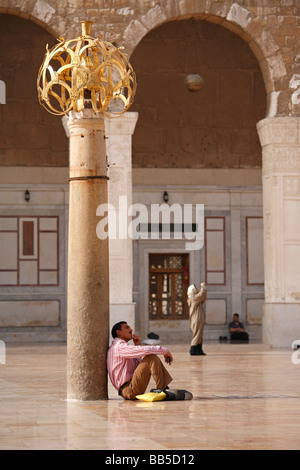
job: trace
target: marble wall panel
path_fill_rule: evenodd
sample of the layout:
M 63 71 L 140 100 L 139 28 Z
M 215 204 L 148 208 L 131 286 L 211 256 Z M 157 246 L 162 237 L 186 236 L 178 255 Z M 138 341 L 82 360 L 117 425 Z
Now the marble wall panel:
M 212 271 L 216 270 L 223 271 L 224 269 L 224 239 L 223 232 L 207 232 L 206 246 L 207 252 L 206 250 L 207 262 L 207 270 Z
M 247 284 L 264 284 L 264 268 L 263 245 L 263 221 L 262 217 L 247 217 L 246 220 L 247 228 L 246 226 L 247 246 Z
M 283 214 L 284 219 L 283 222 L 283 232 L 284 240 L 287 241 L 300 240 L 300 200 L 289 200 L 285 199 L 283 203 L 284 207 Z
M 57 265 L 58 255 L 57 250 L 58 246 L 57 239 L 57 233 L 40 232 L 39 241 L 39 252 L 40 250 L 39 268 L 42 270 L 57 269 Z
M 8 217 L 4 216 L 0 218 L 0 285 L 17 285 L 26 286 L 44 284 L 53 285 L 57 285 L 58 281 L 59 248 L 58 237 L 58 217 Z M 56 271 L 52 274 L 38 276 L 43 270 L 52 271 Z
M 209 325 L 222 325 L 226 324 L 227 315 L 227 311 L 226 300 L 224 299 L 208 299 L 206 302 L 205 310 L 206 324 Z
M 284 278 L 286 283 L 289 287 L 289 291 L 287 294 L 292 296 L 295 300 L 300 301 L 300 287 L 299 283 L 300 275 L 300 243 L 296 244 L 289 244 L 284 246 Z
M 13 232 L 0 232 L 0 269 L 3 270 L 12 270 L 10 269 L 17 270 L 17 249 L 18 245 L 17 234 Z
M 250 324 L 261 324 L 262 322 L 262 316 L 264 299 L 247 299 L 246 303 L 246 307 L 247 311 L 246 313 L 247 323 Z
M 37 285 L 38 283 L 38 265 L 37 261 L 33 261 L 29 260 L 31 261 L 20 261 L 19 266 L 19 285 Z
M 23 341 L 60 341 L 66 339 L 66 265 L 67 233 L 65 219 L 67 220 L 67 198 L 62 198 L 65 193 L 65 188 L 60 186 L 56 188 L 37 185 L 35 189 L 36 198 L 32 197 L 27 204 L 24 200 L 15 206 L 16 195 L 24 195 L 24 186 L 5 185 L 1 187 L 1 194 L 5 196 L 1 200 L 0 233 L 0 330 L 1 338 L 8 342 Z M 46 199 L 48 194 L 48 205 L 34 204 L 33 199 L 40 202 Z M 57 206 L 52 202 L 58 199 L 64 200 L 64 205 Z M 44 197 L 38 197 L 44 191 Z
M 225 285 L 226 281 L 225 277 L 226 267 L 226 248 L 225 225 L 225 217 L 215 217 L 207 216 L 205 219 L 205 277 L 207 285 Z
M 5 271 L 1 272 L 0 270 L 0 285 L 12 286 L 17 285 L 18 281 L 17 272 L 15 271 L 13 272 L 9 271 Z
M 0 327 L 11 327 L 56 326 L 59 324 L 60 310 L 60 306 L 59 301 L 43 300 L 22 300 L 16 301 L 7 300 L 3 301 L 0 301 Z

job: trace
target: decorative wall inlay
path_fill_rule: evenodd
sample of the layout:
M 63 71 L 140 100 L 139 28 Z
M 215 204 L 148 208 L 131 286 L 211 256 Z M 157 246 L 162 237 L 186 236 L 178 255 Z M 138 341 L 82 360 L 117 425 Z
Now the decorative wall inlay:
M 205 217 L 205 277 L 207 285 L 226 285 L 226 247 L 225 224 L 225 217 Z
M 246 217 L 246 248 L 247 270 L 247 285 L 264 285 L 264 268 L 263 237 L 263 217 Z
M 226 312 L 227 308 L 226 303 L 226 299 L 209 299 L 206 301 L 205 310 L 206 324 L 209 325 L 226 325 L 227 321 L 226 322 L 227 318 Z
M 0 216 L 0 286 L 59 286 L 59 237 L 58 216 L 41 216 L 31 217 L 9 216 Z

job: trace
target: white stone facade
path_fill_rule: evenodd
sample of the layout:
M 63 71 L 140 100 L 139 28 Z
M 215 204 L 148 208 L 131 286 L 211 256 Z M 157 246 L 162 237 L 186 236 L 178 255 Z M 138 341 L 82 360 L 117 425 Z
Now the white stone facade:
M 189 250 L 189 282 L 199 286 L 200 282 L 207 281 L 208 295 L 206 305 L 206 324 L 203 338 L 217 340 L 221 335 L 229 338 L 228 325 L 234 312 L 240 313 L 241 320 L 246 325 L 252 339 L 261 340 L 262 307 L 264 298 L 263 234 L 262 207 L 262 192 L 260 186 L 225 186 L 204 185 L 215 179 L 216 170 L 200 171 L 196 174 L 186 173 L 186 179 L 202 180 L 202 184 L 179 185 L 175 183 L 179 175 L 175 169 L 173 173 L 169 171 L 168 184 L 164 185 L 157 171 L 152 171 L 153 181 L 156 173 L 158 185 L 150 184 L 146 185 L 146 171 L 143 178 L 141 173 L 135 177 L 135 182 L 144 181 L 144 185 L 134 184 L 134 202 L 145 204 L 150 209 L 151 204 L 162 204 L 164 190 L 168 192 L 170 205 L 177 203 L 183 207 L 186 204 L 204 204 L 206 223 L 204 247 L 200 250 Z M 136 323 L 145 336 L 153 330 L 169 341 L 176 337 L 188 341 L 190 334 L 188 321 L 182 320 L 173 321 L 151 320 L 145 314 L 148 310 L 149 263 L 148 258 L 149 253 L 186 253 L 186 240 L 152 240 L 150 235 L 148 240 L 134 240 L 134 297 L 137 307 Z M 242 182 L 242 172 L 235 182 L 235 184 Z M 253 182 L 257 178 L 258 174 L 255 170 L 252 175 Z M 227 179 L 223 174 L 223 184 Z
M 263 341 L 276 346 L 292 344 L 294 338 L 300 335 L 299 317 L 300 313 L 299 293 L 300 277 L 300 267 L 299 263 L 300 249 L 300 190 L 300 168 L 299 164 L 300 150 L 300 118 L 269 118 L 258 123 L 258 130 L 263 150 L 264 244 L 265 272 L 265 297 L 263 331 Z
M 22 170 L 9 177 L 17 183 L 1 184 L 1 214 L 0 218 L 1 272 L 0 303 L 2 336 L 3 341 L 60 341 L 65 340 L 66 324 L 67 235 L 68 217 L 68 185 L 62 184 L 21 184 L 16 181 L 23 180 Z M 26 236 L 23 232 L 24 222 L 31 224 L 32 232 L 28 238 L 33 243 L 29 251 L 25 251 Z M 30 200 L 25 202 L 25 190 L 30 192 Z

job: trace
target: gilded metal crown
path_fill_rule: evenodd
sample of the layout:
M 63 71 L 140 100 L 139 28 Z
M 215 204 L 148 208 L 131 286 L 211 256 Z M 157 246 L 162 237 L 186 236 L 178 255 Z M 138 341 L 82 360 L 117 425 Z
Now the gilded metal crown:
M 101 112 L 110 117 L 118 117 L 131 107 L 136 90 L 136 77 L 133 69 L 126 57 L 121 51 L 122 47 L 118 48 L 108 42 L 101 41 L 99 35 L 97 39 L 90 37 L 92 21 L 82 21 L 82 34 L 75 39 L 67 40 L 58 37 L 59 44 L 49 50 L 47 44 L 45 57 L 38 74 L 37 84 L 39 101 L 51 114 L 63 115 L 72 110 L 79 113 L 88 102 L 95 112 Z

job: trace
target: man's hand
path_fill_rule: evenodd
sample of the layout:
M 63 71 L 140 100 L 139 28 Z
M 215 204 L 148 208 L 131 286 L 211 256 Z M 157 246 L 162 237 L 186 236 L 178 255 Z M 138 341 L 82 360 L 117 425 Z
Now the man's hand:
M 139 336 L 134 334 L 132 336 L 133 341 L 135 345 L 136 346 L 140 345 L 141 341 Z
M 173 362 L 173 358 L 172 354 L 168 351 L 165 355 L 164 353 L 164 358 L 165 362 L 169 364 L 170 366 Z

